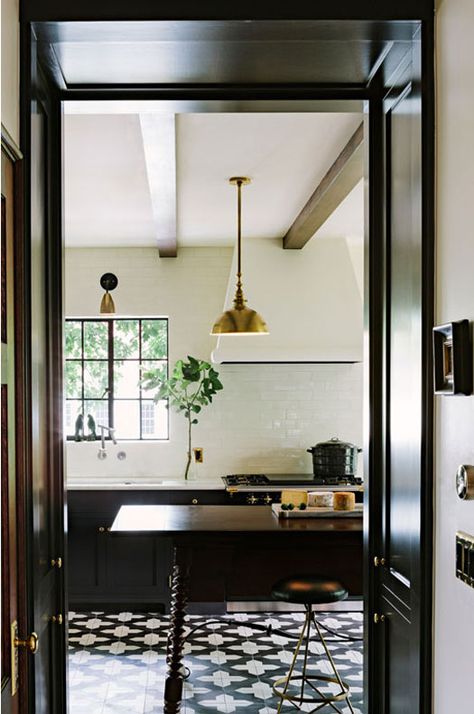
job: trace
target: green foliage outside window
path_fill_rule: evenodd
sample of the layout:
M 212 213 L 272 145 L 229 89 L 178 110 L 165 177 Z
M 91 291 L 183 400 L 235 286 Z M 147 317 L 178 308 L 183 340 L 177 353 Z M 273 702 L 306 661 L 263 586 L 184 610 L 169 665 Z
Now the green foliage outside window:
M 124 434 L 117 434 L 117 438 L 143 438 L 142 419 L 143 413 L 147 410 L 147 425 L 146 434 L 150 434 L 150 408 L 145 410 L 144 405 L 153 404 L 153 395 L 148 394 L 141 386 L 141 370 L 153 369 L 167 378 L 168 338 L 167 320 L 163 318 L 147 319 L 127 319 L 67 320 L 65 326 L 65 387 L 67 412 L 69 416 L 68 437 L 74 434 L 72 426 L 79 415 L 83 415 L 85 422 L 89 412 L 96 421 L 99 414 L 102 422 L 117 428 L 119 421 Z

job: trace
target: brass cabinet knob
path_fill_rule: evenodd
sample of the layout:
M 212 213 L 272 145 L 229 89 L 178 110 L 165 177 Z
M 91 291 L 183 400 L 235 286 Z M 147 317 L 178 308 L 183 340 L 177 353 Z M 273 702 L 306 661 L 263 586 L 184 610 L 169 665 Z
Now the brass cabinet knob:
M 60 612 L 58 615 L 54 615 L 51 617 L 51 621 L 56 624 L 61 625 L 63 624 L 63 616 Z
M 59 569 L 61 569 L 63 564 L 62 559 L 63 558 L 59 557 L 55 559 L 51 559 L 50 563 L 51 565 L 51 567 L 56 567 Z
M 385 618 L 386 619 L 384 614 L 374 613 L 373 619 L 374 623 L 375 624 L 379 624 L 385 622 Z
M 98 528 L 98 531 L 101 533 L 105 532 L 105 527 L 102 526 Z
M 374 563 L 374 567 L 380 567 L 385 565 L 386 561 L 384 557 L 375 556 L 373 562 Z
M 193 498 L 191 502 L 193 504 L 191 505 L 196 505 L 198 504 L 198 500 L 197 498 Z
M 38 635 L 33 631 L 24 641 L 18 638 L 15 638 L 14 643 L 15 647 L 21 647 L 27 649 L 31 654 L 35 654 L 38 650 L 39 644 L 39 639 Z

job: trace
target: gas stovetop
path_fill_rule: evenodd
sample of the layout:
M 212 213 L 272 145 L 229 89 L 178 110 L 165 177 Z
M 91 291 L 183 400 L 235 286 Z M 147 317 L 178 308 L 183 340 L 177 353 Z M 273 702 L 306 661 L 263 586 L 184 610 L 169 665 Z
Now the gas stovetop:
M 361 485 L 362 479 L 355 476 L 329 477 L 324 479 L 320 478 L 315 478 L 313 474 L 233 474 L 222 477 L 226 486 L 239 487 L 254 487 L 277 486 L 284 486 L 288 487 L 295 486 L 312 486 L 331 485 L 335 486 L 350 485 Z

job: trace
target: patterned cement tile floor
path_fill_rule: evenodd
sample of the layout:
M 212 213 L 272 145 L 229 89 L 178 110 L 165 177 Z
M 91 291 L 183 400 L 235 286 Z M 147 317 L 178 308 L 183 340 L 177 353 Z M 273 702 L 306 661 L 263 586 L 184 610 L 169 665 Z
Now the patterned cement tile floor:
M 99 612 L 71 612 L 69 623 L 69 682 L 70 714 L 163 714 L 162 702 L 165 672 L 165 650 L 169 617 L 153 613 L 132 613 L 106 614 Z M 192 670 L 184 686 L 183 714 L 210 714 L 214 712 L 256 714 L 276 714 L 278 701 L 272 690 L 273 681 L 286 674 L 296 640 L 274 633 L 270 634 L 250 628 L 249 623 L 268 625 L 295 634 L 301 628 L 303 613 L 254 613 L 225 615 L 214 618 L 207 616 L 189 616 L 189 628 L 196 628 L 210 619 L 219 620 L 209 629 L 196 629 L 185 644 L 185 664 Z M 341 675 L 351 686 L 353 706 L 356 714 L 361 714 L 360 704 L 362 696 L 362 641 L 344 642 L 333 639 L 328 644 Z M 362 613 L 358 612 L 319 613 L 319 621 L 333 629 L 355 637 L 362 635 Z M 315 640 L 310 645 L 312 671 L 332 675 L 329 667 L 316 656 L 323 652 L 321 644 Z M 285 703 L 282 711 L 297 711 L 292 704 Z M 313 711 L 315 706 L 303 705 L 300 711 Z M 349 713 L 348 706 L 339 705 L 342 712 Z M 322 711 L 333 712 L 327 705 Z

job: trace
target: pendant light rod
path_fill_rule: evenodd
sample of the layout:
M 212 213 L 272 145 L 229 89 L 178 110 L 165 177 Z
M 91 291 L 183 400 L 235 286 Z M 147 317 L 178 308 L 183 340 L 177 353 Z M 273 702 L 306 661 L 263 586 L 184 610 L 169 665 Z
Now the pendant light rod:
M 242 250 L 241 227 L 241 213 L 242 199 L 241 195 L 242 185 L 246 185 L 250 183 L 251 179 L 247 177 L 230 177 L 229 183 L 237 186 L 237 280 L 236 291 L 234 301 L 234 307 L 239 310 L 242 310 L 245 306 L 245 300 L 243 294 L 242 283 L 241 279 L 242 275 L 242 260 L 241 256 Z
M 237 192 L 238 196 L 237 201 L 237 210 L 238 216 L 237 220 L 238 240 L 238 262 L 237 271 L 238 285 L 241 285 L 241 197 L 242 181 L 238 179 L 237 184 Z

